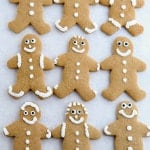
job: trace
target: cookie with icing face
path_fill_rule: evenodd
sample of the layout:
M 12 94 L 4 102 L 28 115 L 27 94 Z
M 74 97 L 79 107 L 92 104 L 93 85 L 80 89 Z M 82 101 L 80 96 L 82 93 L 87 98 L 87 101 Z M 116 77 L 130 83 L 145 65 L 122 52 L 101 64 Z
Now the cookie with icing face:
M 95 92 L 90 88 L 89 83 L 89 72 L 98 71 L 99 69 L 99 65 L 97 62 L 87 55 L 89 48 L 88 42 L 85 38 L 78 36 L 73 36 L 69 42 L 68 52 L 59 56 L 55 59 L 55 63 L 56 65 L 64 68 L 63 70 L 63 74 L 61 83 L 60 84 L 55 86 L 54 90 L 54 94 L 60 98 L 63 98 L 68 95 L 75 90 L 81 96 L 83 100 L 88 101 L 94 98 L 95 96 Z
M 36 31 L 40 34 L 44 34 L 50 31 L 50 26 L 46 23 L 45 22 L 43 18 L 43 6 L 47 6 L 52 4 L 52 0 L 10 0 L 11 3 L 15 3 L 18 4 L 17 15 L 15 19 L 16 20 L 14 20 L 8 24 L 9 28 L 16 33 L 18 33 L 25 29 L 27 26 L 31 24 Z
M 16 84 L 14 86 L 10 86 L 8 92 L 9 94 L 15 98 L 19 98 L 21 97 L 30 90 L 31 90 L 38 96 L 43 99 L 44 98 L 46 98 L 52 95 L 52 89 L 49 87 L 45 85 L 44 76 L 43 70 L 48 70 L 52 69 L 54 65 L 53 66 L 52 60 L 51 60 L 43 55 L 44 54 L 41 54 L 42 49 L 42 45 L 40 40 L 38 36 L 37 35 L 29 34 L 23 38 L 21 46 L 21 52 L 19 53 L 15 56 L 10 59 L 7 63 L 8 67 L 12 69 L 18 69 L 17 78 Z
M 104 132 L 106 135 L 115 136 L 115 142 L 114 147 L 115 145 L 115 150 L 143 150 L 143 146 L 142 137 L 150 136 L 150 127 L 138 121 L 137 117 L 138 115 L 138 110 L 136 106 L 132 103 L 128 101 L 124 101 L 119 104 L 116 110 L 117 117 L 117 121 L 114 122 L 105 127 Z
M 20 115 L 19 120 L 16 121 L 4 128 L 3 131 L 6 136 L 13 137 L 14 139 L 14 144 L 13 149 L 16 150 L 22 149 L 23 150 L 41 150 L 41 139 L 46 139 L 51 138 L 51 133 L 49 129 L 43 125 L 38 122 L 40 118 L 41 114 L 39 107 L 35 104 L 31 102 L 27 102 L 23 104 L 20 110 Z
M 140 25 L 136 19 L 135 14 L 135 8 L 139 8 L 143 6 L 144 2 L 144 0 L 100 0 L 100 2 L 102 5 L 109 6 L 109 15 L 108 22 L 107 22 L 103 24 L 102 23 L 101 30 L 108 35 L 111 35 L 118 31 L 121 27 L 125 27 L 131 35 L 136 36 L 142 33 L 143 31 L 144 30 L 142 25 Z
M 86 109 L 83 104 L 81 104 L 77 102 L 73 102 L 69 104 L 66 111 L 66 121 L 57 127 L 52 131 L 52 136 L 55 138 L 62 138 L 63 140 L 62 150 L 90 150 L 90 139 L 93 140 L 100 138 L 101 134 L 100 131 L 88 124 L 87 125 L 87 120 L 88 114 Z
M 121 93 L 125 92 L 129 95 L 136 101 L 138 101 L 144 98 L 145 96 L 145 92 L 139 88 L 138 84 L 137 83 L 137 72 L 139 72 L 144 71 L 146 67 L 145 63 L 138 59 L 133 56 L 133 45 L 131 41 L 128 38 L 124 37 L 117 37 L 114 41 L 112 49 L 113 49 L 113 55 L 101 62 L 101 69 L 104 70 L 110 70 L 110 84 L 108 88 L 102 92 L 102 95 L 107 99 L 112 101 L 116 99 L 117 97 L 121 95 Z
M 56 21 L 55 26 L 56 24 L 56 28 L 63 32 L 65 32 L 69 30 L 70 28 L 76 24 L 77 24 L 87 33 L 91 33 L 97 30 L 97 25 L 91 21 L 89 14 L 89 5 L 97 4 L 100 1 L 98 0 L 79 0 L 81 1 L 77 0 L 55 0 L 53 1 L 57 4 L 63 4 L 64 6 L 64 14 L 61 20 Z

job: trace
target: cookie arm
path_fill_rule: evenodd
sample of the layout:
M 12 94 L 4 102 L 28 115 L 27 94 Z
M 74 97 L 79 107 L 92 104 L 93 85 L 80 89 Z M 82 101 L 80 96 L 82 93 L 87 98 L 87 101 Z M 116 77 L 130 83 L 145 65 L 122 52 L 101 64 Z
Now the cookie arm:
M 57 138 L 61 138 L 61 125 L 59 125 L 59 126 L 52 130 L 52 137 Z
M 136 3 L 135 8 L 141 8 L 144 4 L 144 0 L 136 0 Z
M 101 132 L 97 129 L 94 127 L 90 125 L 88 125 L 89 134 L 89 138 L 93 140 L 97 139 L 101 137 Z
M 17 0 L 8 0 L 12 3 L 19 3 L 21 1 Z
M 142 61 L 137 58 L 133 58 L 135 59 L 132 61 L 134 61 L 134 65 L 136 68 L 138 72 L 144 71 L 146 68 L 146 64 Z
M 18 68 L 18 60 L 17 56 L 12 57 L 9 61 L 8 59 L 7 65 L 9 68 L 16 69 Z
M 52 4 L 53 3 L 52 0 L 42 0 L 43 5 L 47 6 Z
M 44 68 L 42 69 L 47 70 L 49 70 L 55 67 L 54 66 L 54 65 L 52 60 L 47 57 L 44 57 Z
M 101 5 L 108 6 L 110 5 L 110 0 L 100 0 L 99 2 Z
M 65 54 L 58 56 L 56 59 L 55 57 L 54 63 L 55 65 L 60 66 L 64 66 L 67 61 L 67 54 Z
M 140 122 L 138 124 L 139 129 L 138 127 L 138 130 L 143 137 L 144 137 L 148 136 L 149 138 L 150 134 L 150 126 L 148 126 Z
M 113 61 L 114 63 L 115 59 L 114 60 L 112 56 L 108 58 L 107 58 L 103 61 L 101 62 L 100 67 L 102 70 L 111 70 L 113 66 Z

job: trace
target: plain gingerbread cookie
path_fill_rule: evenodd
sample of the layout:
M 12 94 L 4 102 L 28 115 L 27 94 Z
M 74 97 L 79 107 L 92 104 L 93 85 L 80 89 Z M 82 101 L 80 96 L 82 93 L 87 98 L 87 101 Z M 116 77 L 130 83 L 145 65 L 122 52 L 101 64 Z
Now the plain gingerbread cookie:
M 137 80 L 137 72 L 139 72 L 144 71 L 146 67 L 145 63 L 138 59 L 132 56 L 133 52 L 133 45 L 131 41 L 128 38 L 124 37 L 119 37 L 115 39 L 112 49 L 113 49 L 113 55 L 102 62 L 101 63 L 101 69 L 104 70 L 110 70 L 110 83 L 109 88 L 103 91 L 102 94 L 105 98 L 112 101 L 116 99 L 122 92 L 126 92 L 127 93 L 136 101 L 138 101 L 144 98 L 145 96 L 145 92 L 138 87 Z
M 43 6 L 47 6 L 52 4 L 52 0 L 10 0 L 11 3 L 15 3 L 18 4 L 17 16 L 16 16 L 15 20 L 9 23 L 8 25 L 10 29 L 16 33 L 18 33 L 25 29 L 27 26 L 31 24 L 38 33 L 43 34 L 44 34 L 50 31 L 50 26 L 46 23 L 44 22 L 43 17 Z
M 74 102 L 69 104 L 66 112 L 66 121 L 53 130 L 52 131 L 52 137 L 57 138 L 62 138 L 63 140 L 62 150 L 89 150 L 91 149 L 90 144 L 90 140 L 95 140 L 99 138 L 100 138 L 101 134 L 99 130 L 88 124 L 87 124 L 86 120 L 87 121 L 88 114 L 86 109 L 83 104 L 81 104 L 77 102 Z
M 35 104 L 31 102 L 25 102 L 27 103 L 23 104 L 20 110 L 20 116 L 19 120 L 16 121 L 4 128 L 3 131 L 6 136 L 13 137 L 14 139 L 14 141 L 13 150 L 41 150 L 41 139 L 47 139 L 51 138 L 51 133 L 49 129 L 43 125 L 37 122 L 40 118 L 41 114 L 39 107 Z
M 100 65 L 94 60 L 87 55 L 89 48 L 89 46 L 87 40 L 82 37 L 78 36 L 74 36 L 69 42 L 68 52 L 62 55 L 55 59 L 55 63 L 58 67 L 59 66 L 63 67 L 63 75 L 62 80 L 60 84 L 55 86 L 54 90 L 54 94 L 60 98 L 63 98 L 68 95 L 75 90 L 75 91 L 79 93 L 83 100 L 88 101 L 94 98 L 96 94 L 95 91 L 92 90 L 89 85 L 89 72 L 94 71 L 98 71 L 100 67 Z
M 139 24 L 135 18 L 135 8 L 139 8 L 143 6 L 144 4 L 144 0 L 100 0 L 100 3 L 103 5 L 108 6 L 110 7 L 109 12 L 109 17 L 108 22 L 105 23 L 101 25 L 101 30 L 108 35 L 112 35 L 113 34 L 120 29 L 121 29 L 122 26 L 126 28 L 131 35 L 136 36 L 142 33 L 143 31 L 143 27 Z
M 138 113 L 137 107 L 132 103 L 128 101 L 123 101 L 125 102 L 122 102 L 118 105 L 116 115 L 117 113 L 117 121 L 114 122 L 105 127 L 104 132 L 106 135 L 115 136 L 115 150 L 143 150 L 143 146 L 142 137 L 150 136 L 150 127 L 138 121 L 137 117 Z
M 96 4 L 100 1 L 98 0 L 54 0 L 55 3 L 62 4 L 64 5 L 64 14 L 61 20 L 58 20 L 55 24 L 57 28 L 58 29 L 63 32 L 65 32 L 74 25 L 77 24 L 87 33 L 91 33 L 97 30 L 97 25 L 91 21 L 89 14 L 89 6 L 95 4 Z
M 19 53 L 15 56 L 10 59 L 7 63 L 7 66 L 12 69 L 18 69 L 17 78 L 16 84 L 14 86 L 10 86 L 9 89 L 8 93 L 15 98 L 19 98 L 21 97 L 30 90 L 34 91 L 35 94 L 41 98 L 46 98 L 52 95 L 52 89 L 49 87 L 45 85 L 44 79 L 44 75 L 43 70 L 49 70 L 53 68 L 54 66 L 53 61 L 41 54 L 42 46 L 41 42 L 38 36 L 37 35 L 29 34 L 23 38 L 21 48 L 21 53 Z

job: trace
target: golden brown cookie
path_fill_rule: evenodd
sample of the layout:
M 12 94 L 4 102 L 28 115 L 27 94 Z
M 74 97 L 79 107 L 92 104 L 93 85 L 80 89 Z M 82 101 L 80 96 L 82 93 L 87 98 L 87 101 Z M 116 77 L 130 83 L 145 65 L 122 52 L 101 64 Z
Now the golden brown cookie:
M 60 84 L 55 86 L 54 90 L 54 94 L 60 98 L 63 98 L 68 95 L 75 90 L 75 91 L 79 93 L 83 100 L 88 101 L 95 97 L 95 91 L 92 90 L 89 85 L 89 72 L 99 70 L 99 65 L 97 62 L 87 55 L 89 48 L 89 46 L 87 40 L 82 37 L 78 36 L 74 36 L 69 42 L 68 52 L 62 55 L 55 59 L 55 62 L 57 66 L 60 66 L 64 68 L 63 71 L 63 75 L 62 80 Z
M 57 138 L 62 138 L 63 140 L 62 150 L 90 150 L 90 139 L 93 140 L 100 138 L 101 134 L 99 130 L 88 124 L 87 125 L 87 120 L 88 114 L 86 109 L 83 104 L 81 104 L 77 102 L 73 102 L 69 104 L 66 113 L 66 121 L 60 125 L 52 131 L 52 137 Z
M 4 128 L 3 131 L 6 136 L 13 137 L 14 139 L 14 141 L 13 150 L 41 150 L 41 141 L 39 140 L 44 139 L 51 138 L 51 133 L 49 129 L 43 125 L 37 122 L 40 118 L 41 114 L 39 107 L 35 104 L 31 102 L 25 102 L 27 103 L 23 104 L 20 110 L 20 116 L 19 120 L 16 121 Z
M 109 15 L 108 22 L 107 22 L 103 24 L 102 23 L 101 30 L 108 35 L 112 35 L 113 34 L 117 31 L 122 27 L 125 27 L 131 35 L 136 36 L 142 33 L 143 31 L 143 27 L 137 21 L 135 17 L 135 8 L 139 8 L 143 6 L 144 2 L 144 0 L 100 0 L 100 2 L 102 5 L 109 6 Z
M 37 35 L 29 34 L 23 38 L 21 48 L 21 53 L 19 53 L 15 56 L 10 59 L 7 63 L 8 67 L 14 69 L 18 69 L 17 78 L 16 84 L 14 86 L 10 86 L 8 91 L 10 95 L 16 98 L 22 97 L 22 96 L 30 90 L 34 91 L 35 94 L 41 98 L 46 98 L 52 95 L 52 89 L 49 87 L 45 85 L 44 79 L 44 75 L 43 70 L 49 70 L 53 68 L 55 66 L 54 65 L 50 59 L 41 54 L 42 46 L 41 42 L 38 36 Z
M 55 3 L 59 4 L 63 4 L 64 6 L 64 14 L 61 20 L 58 20 L 55 24 L 57 28 L 58 29 L 63 32 L 65 32 L 74 25 L 77 24 L 87 33 L 91 33 L 97 30 L 97 25 L 91 21 L 89 14 L 89 5 L 91 5 L 95 4 L 99 2 L 99 0 L 68 0 L 54 0 Z
M 137 117 L 138 113 L 137 107 L 132 103 L 128 101 L 123 101 L 125 102 L 122 102 L 118 105 L 116 115 L 117 113 L 117 121 L 114 122 L 105 127 L 104 132 L 107 135 L 115 136 L 115 142 L 114 147 L 115 145 L 115 150 L 143 150 L 143 146 L 142 137 L 150 136 L 150 127 L 138 121 Z
M 31 24 L 38 33 L 43 34 L 44 34 L 50 31 L 50 26 L 46 23 L 44 22 L 43 17 L 43 6 L 47 6 L 52 4 L 52 0 L 10 0 L 11 3 L 15 3 L 18 4 L 17 15 L 14 21 L 10 22 L 8 25 L 10 29 L 16 33 L 18 33 L 25 29 L 27 26 Z
M 144 98 L 145 96 L 145 92 L 139 88 L 138 84 L 137 83 L 137 77 L 136 73 L 139 72 L 144 71 L 146 67 L 145 63 L 138 59 L 134 57 L 133 56 L 133 45 L 131 41 L 128 38 L 124 37 L 119 37 L 115 39 L 112 49 L 113 49 L 113 55 L 102 62 L 101 63 L 101 69 L 104 70 L 110 70 L 110 84 L 108 88 L 102 92 L 102 95 L 107 99 L 112 101 L 116 99 L 122 92 L 126 92 L 127 93 L 136 101 L 138 101 Z

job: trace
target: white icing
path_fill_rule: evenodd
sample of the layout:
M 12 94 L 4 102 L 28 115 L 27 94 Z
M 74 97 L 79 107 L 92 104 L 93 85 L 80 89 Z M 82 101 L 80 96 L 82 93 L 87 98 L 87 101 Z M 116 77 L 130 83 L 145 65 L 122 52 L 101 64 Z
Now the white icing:
M 88 127 L 87 123 L 84 124 L 85 130 L 85 134 L 88 139 L 90 137 L 88 129 Z
M 99 3 L 99 0 L 95 0 L 95 3 Z
M 76 71 L 77 74 L 80 74 L 80 70 L 78 68 Z
M 59 0 L 54 0 L 55 3 L 59 3 L 61 1 Z
M 100 69 L 100 64 L 97 64 L 97 71 L 101 70 Z
M 30 2 L 29 5 L 30 7 L 34 7 L 34 2 Z
M 131 0 L 132 6 L 134 6 L 135 8 L 136 4 L 136 0 Z
M 124 67 L 122 71 L 125 75 L 127 73 L 127 69 L 125 68 Z
M 80 62 L 77 62 L 76 65 L 79 66 L 80 66 Z
M 65 32 L 69 29 L 68 28 L 67 26 L 63 27 L 59 25 L 60 21 L 59 19 L 55 24 L 55 25 L 60 31 Z
M 133 150 L 133 148 L 132 147 L 128 147 L 127 150 Z
M 23 121 L 28 124 L 32 125 L 35 124 L 36 120 L 37 122 L 37 117 L 33 117 L 33 119 L 31 120 L 26 119 L 28 118 L 23 117 Z
M 68 107 L 72 107 L 72 103 L 70 103 L 69 102 Z
M 28 147 L 26 147 L 25 150 L 30 150 L 30 148 Z
M 111 133 L 112 132 L 108 131 L 108 126 L 105 126 L 104 131 L 105 134 L 107 135 L 111 135 Z
M 33 73 L 32 75 L 31 73 L 29 76 L 30 79 L 33 79 L 34 77 Z
M 132 21 L 128 21 L 126 24 L 126 28 L 129 29 L 130 27 L 135 25 L 136 23 L 137 25 L 137 20 L 130 20 Z
M 79 7 L 79 3 L 74 3 L 74 7 L 77 8 Z
M 31 102 L 26 102 L 21 106 L 21 110 L 25 110 L 25 107 L 29 106 L 35 108 L 36 111 L 39 112 L 40 112 L 40 110 L 38 106 L 38 105 L 35 104 Z
M 72 50 L 77 53 L 84 53 L 85 49 L 83 49 L 79 50 L 74 47 L 72 47 Z
M 27 53 L 31 53 L 35 51 L 36 49 L 36 47 L 30 48 L 24 47 L 24 51 L 29 52 Z
M 124 13 L 120 13 L 120 17 L 123 18 L 125 17 L 125 14 Z
M 138 114 L 136 110 L 134 109 L 130 115 L 126 114 L 124 110 L 122 108 L 120 111 L 119 109 L 119 114 L 120 114 L 126 118 L 130 119 L 137 115 Z
M 146 136 L 149 137 L 150 136 L 150 132 L 147 132 Z
M 125 10 L 126 9 L 126 5 L 121 5 L 121 9 Z
M 117 48 L 116 51 L 118 55 L 122 57 L 126 57 L 130 55 L 131 54 L 131 50 L 129 48 L 126 52 L 122 52 L 118 49 L 120 48 Z
M 29 66 L 30 71 L 31 70 L 35 69 L 34 68 L 33 65 Z
M 79 80 L 79 76 L 75 76 L 75 79 L 78 80 Z
M 9 135 L 9 130 L 8 132 L 7 128 L 3 128 L 3 131 L 6 136 Z
M 47 87 L 47 92 L 41 92 L 38 90 L 35 91 L 35 94 L 43 98 L 46 98 L 52 95 L 52 93 L 53 93 L 51 88 L 49 87 Z
M 48 128 L 47 131 L 46 138 L 49 138 L 47 139 L 51 138 L 51 132 Z
M 22 63 L 21 56 L 18 52 L 17 57 L 17 61 L 18 59 L 17 64 L 18 68 L 20 68 Z
M 30 144 L 30 140 L 28 139 L 26 139 L 25 144 L 28 144 L 26 145 Z
M 58 59 L 58 57 L 54 59 L 54 64 L 57 64 L 58 62 L 59 57 Z
M 75 16 L 76 18 L 79 16 L 78 12 L 75 12 L 74 14 L 74 18 Z
M 133 137 L 131 136 L 129 136 L 127 137 L 128 141 L 132 141 L 133 139 Z
M 80 132 L 79 131 L 75 131 L 75 135 L 78 136 L 80 135 Z
M 97 30 L 97 24 L 95 23 L 93 23 L 94 27 L 91 29 L 87 27 L 85 27 L 85 31 L 88 33 L 92 33 Z
M 119 22 L 112 18 L 109 18 L 108 21 L 109 21 L 116 27 L 120 29 L 121 28 L 121 24 Z
M 33 61 L 32 58 L 29 58 L 28 62 L 29 61 L 31 63 Z
M 80 150 L 77 146 L 75 149 L 76 150 Z
M 45 55 L 41 54 L 40 59 L 40 65 L 41 69 L 44 69 L 44 56 Z
M 58 85 L 59 84 L 55 85 L 54 89 L 58 89 Z
M 125 61 L 124 59 L 122 62 L 123 65 L 126 65 L 127 63 L 126 59 Z
M 78 119 L 78 115 L 75 115 L 75 119 Z
M 125 83 L 129 80 L 125 77 L 123 79 L 124 84 Z
M 127 126 L 127 131 L 131 131 L 132 130 L 132 126 L 128 125 L 130 126 Z
M 24 91 L 21 91 L 17 93 L 12 91 L 12 86 L 9 86 L 8 93 L 13 96 L 16 97 L 22 97 L 24 95 Z
M 79 144 L 80 142 L 80 140 L 78 139 L 76 139 L 76 143 Z
M 109 4 L 112 5 L 114 4 L 114 0 L 109 0 Z
M 78 104 L 75 102 L 73 102 L 73 106 L 76 106 Z
M 82 116 L 79 120 L 75 120 L 72 116 L 69 116 L 69 119 L 72 123 L 77 124 L 81 124 L 84 120 L 84 118 Z
M 31 135 L 31 131 L 27 130 L 29 131 L 26 131 L 26 135 L 29 136 Z
M 29 13 L 30 16 L 32 16 L 36 13 L 32 10 L 30 10 Z
M 65 137 L 66 127 L 66 123 L 63 123 L 61 129 L 61 137 L 64 138 Z

